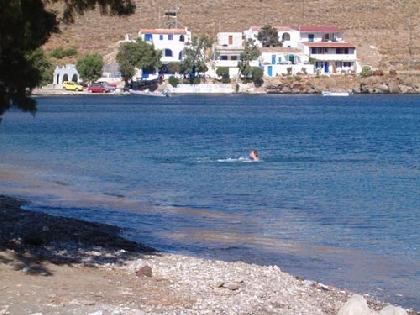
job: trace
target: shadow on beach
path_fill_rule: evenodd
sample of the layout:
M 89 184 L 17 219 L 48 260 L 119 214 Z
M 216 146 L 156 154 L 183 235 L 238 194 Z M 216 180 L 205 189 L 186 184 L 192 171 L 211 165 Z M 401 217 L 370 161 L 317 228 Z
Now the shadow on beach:
M 27 274 L 48 276 L 52 275 L 52 271 L 48 268 L 48 263 L 59 265 L 73 265 L 77 264 L 93 267 L 103 265 L 120 265 L 132 259 L 136 259 L 151 254 L 157 254 L 153 248 L 125 239 L 119 235 L 121 231 L 118 227 L 105 224 L 93 223 L 75 219 L 61 217 L 20 209 L 25 201 L 1 195 L 0 196 L 0 264 L 6 264 L 17 270 L 21 270 Z

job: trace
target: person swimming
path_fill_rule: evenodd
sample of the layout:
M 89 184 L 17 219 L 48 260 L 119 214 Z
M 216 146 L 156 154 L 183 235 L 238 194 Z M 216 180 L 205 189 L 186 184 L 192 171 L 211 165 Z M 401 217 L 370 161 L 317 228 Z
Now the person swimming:
M 259 161 L 259 154 L 257 150 L 252 150 L 249 154 L 249 158 L 253 161 Z

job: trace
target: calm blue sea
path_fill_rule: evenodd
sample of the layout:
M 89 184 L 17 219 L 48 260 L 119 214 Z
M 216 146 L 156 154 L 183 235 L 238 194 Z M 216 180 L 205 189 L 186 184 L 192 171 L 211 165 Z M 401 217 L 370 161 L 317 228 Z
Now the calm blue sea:
M 266 265 L 278 264 L 281 269 L 299 276 L 378 296 L 388 301 L 420 309 L 420 96 L 359 96 L 343 97 L 301 96 L 178 96 L 167 98 L 137 96 L 74 96 L 39 98 L 36 116 L 16 111 L 8 112 L 0 124 L 0 192 L 32 199 L 30 208 L 56 214 L 115 224 L 124 227 L 127 236 L 163 250 L 227 260 L 242 260 Z M 245 160 L 250 149 L 258 149 L 263 160 L 256 163 Z

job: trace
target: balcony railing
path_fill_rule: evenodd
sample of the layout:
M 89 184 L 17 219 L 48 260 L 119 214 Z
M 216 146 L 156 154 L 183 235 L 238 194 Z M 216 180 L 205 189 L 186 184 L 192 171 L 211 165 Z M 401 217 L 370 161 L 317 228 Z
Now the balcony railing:
M 310 54 L 310 57 L 314 58 L 321 61 L 356 61 L 357 58 L 355 53 L 351 54 Z

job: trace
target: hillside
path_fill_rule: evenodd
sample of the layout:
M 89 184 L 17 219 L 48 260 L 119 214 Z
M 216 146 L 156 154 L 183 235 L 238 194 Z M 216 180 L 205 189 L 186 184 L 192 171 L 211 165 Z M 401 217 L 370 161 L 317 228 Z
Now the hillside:
M 336 25 L 345 31 L 345 39 L 357 45 L 361 62 L 386 69 L 390 68 L 420 71 L 420 0 L 355 0 L 346 2 L 339 0 L 246 0 L 237 1 L 217 0 L 178 0 L 180 25 L 187 26 L 195 33 L 205 33 L 214 37 L 216 33 L 223 30 L 230 31 L 241 31 L 252 25 L 311 24 L 319 24 Z M 117 41 L 123 39 L 125 33 L 136 34 L 139 29 L 145 27 L 165 27 L 163 11 L 174 6 L 175 1 L 161 0 L 136 0 L 137 8 L 135 15 L 127 17 L 100 15 L 98 11 L 90 11 L 77 18 L 73 25 L 61 25 L 62 33 L 54 35 L 45 46 L 47 50 L 57 46 L 75 47 L 82 53 L 98 51 L 111 60 L 116 50 Z M 60 11 L 61 7 L 56 5 L 53 9 Z

